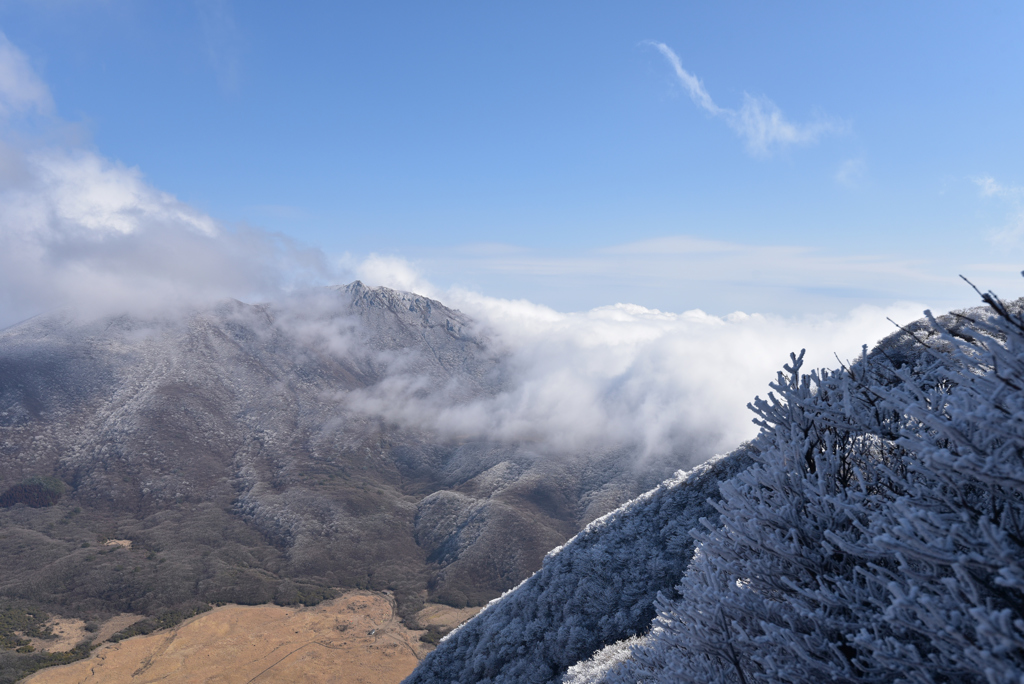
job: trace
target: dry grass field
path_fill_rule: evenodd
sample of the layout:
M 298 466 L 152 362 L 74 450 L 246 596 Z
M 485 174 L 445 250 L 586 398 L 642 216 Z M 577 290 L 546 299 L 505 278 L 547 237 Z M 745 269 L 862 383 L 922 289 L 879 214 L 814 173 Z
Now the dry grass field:
M 390 684 L 400 682 L 432 647 L 418 639 L 425 632 L 406 629 L 396 616 L 394 600 L 387 594 L 365 591 L 353 591 L 314 607 L 248 606 L 229 605 L 217 608 L 186 621 L 171 629 L 100 646 L 89 658 L 68 665 L 42 670 L 23 681 L 27 684 L 143 684 L 151 682 L 238 684 L 259 684 L 305 682 L 351 684 Z M 430 604 L 419 617 L 427 624 L 454 626 L 471 617 L 477 609 L 458 610 Z M 72 647 L 82 627 L 70 621 L 60 626 L 67 635 L 60 646 Z M 46 645 L 56 651 L 54 642 Z M 120 619 L 122 625 L 130 616 Z
M 102 643 L 118 632 L 144 618 L 144 616 L 127 613 L 123 613 L 107 620 L 100 625 L 98 630 L 93 634 L 88 633 L 84 620 L 72 618 L 53 617 L 46 623 L 57 637 L 56 639 L 49 639 L 29 638 L 30 642 L 36 651 L 67 652 L 86 640 L 90 640 L 98 644 Z

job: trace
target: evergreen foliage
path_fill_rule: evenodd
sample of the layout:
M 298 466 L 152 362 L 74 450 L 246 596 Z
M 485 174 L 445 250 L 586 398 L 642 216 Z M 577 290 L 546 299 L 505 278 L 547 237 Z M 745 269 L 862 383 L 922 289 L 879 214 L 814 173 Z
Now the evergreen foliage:
M 8 604 L 0 608 L 0 684 L 11 684 L 36 671 L 45 667 L 64 664 L 86 657 L 90 650 L 88 644 L 80 645 L 66 652 L 58 652 L 36 651 L 30 642 L 30 638 L 48 640 L 56 638 L 52 628 L 46 624 L 50 617 L 47 613 L 22 606 Z
M 30 477 L 6 489 L 0 496 L 0 508 L 7 508 L 21 503 L 34 508 L 48 507 L 56 504 L 64 494 L 65 485 L 59 478 L 51 477 Z
M 7 649 L 15 649 L 30 645 L 27 637 L 50 638 L 54 636 L 51 629 L 45 624 L 49 617 L 46 613 L 39 611 L 34 611 L 15 606 L 7 606 L 0 610 L 0 648 Z
M 90 652 L 90 644 L 81 644 L 68 651 L 62 652 L 30 652 L 26 655 L 15 655 L 9 652 L 0 651 L 0 684 L 12 684 L 37 671 L 47 667 L 63 665 L 86 658 Z

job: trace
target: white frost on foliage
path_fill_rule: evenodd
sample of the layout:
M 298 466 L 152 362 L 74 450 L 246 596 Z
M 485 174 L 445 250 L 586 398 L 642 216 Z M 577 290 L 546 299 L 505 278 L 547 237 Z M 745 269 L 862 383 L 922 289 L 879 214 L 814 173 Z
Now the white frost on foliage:
M 630 657 L 641 641 L 642 637 L 632 637 L 623 641 L 612 644 L 600 650 L 589 659 L 576 664 L 568 669 L 562 680 L 564 684 L 584 684 L 595 681 L 608 681 L 610 677 L 616 676 L 622 664 Z
M 621 508 L 591 523 L 567 544 L 547 554 L 541 569 L 513 590 L 488 605 L 479 615 L 448 635 L 407 680 L 407 684 L 431 682 L 498 683 L 551 681 L 571 666 L 606 645 L 628 638 L 645 629 L 653 617 L 653 600 L 659 590 L 669 591 L 685 568 L 694 543 L 688 532 L 702 517 L 715 515 L 707 500 L 717 494 L 718 483 L 750 464 L 750 455 L 743 448 L 724 458 L 717 458 L 686 473 L 682 473 Z

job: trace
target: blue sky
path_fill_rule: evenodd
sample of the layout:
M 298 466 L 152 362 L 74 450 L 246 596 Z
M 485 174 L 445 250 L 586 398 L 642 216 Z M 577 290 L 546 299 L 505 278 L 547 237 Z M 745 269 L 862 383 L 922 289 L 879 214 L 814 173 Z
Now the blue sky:
M 173 214 L 235 239 L 224 254 L 255 251 L 284 269 L 317 261 L 318 279 L 348 279 L 359 275 L 402 286 L 408 268 L 440 289 L 457 286 L 504 298 L 523 298 L 567 312 L 624 301 L 669 311 L 832 312 L 908 300 L 939 309 L 976 302 L 958 274 L 1012 298 L 1023 294 L 1024 104 L 1024 7 L 1016 3 L 689 3 L 155 2 L 46 0 L 0 3 L 0 29 L 49 97 L 10 107 L 2 125 L 7 146 L 21 154 L 87 155 L 177 207 Z M 89 269 L 135 257 L 91 240 Z M 57 242 L 33 241 L 39 263 L 54 263 Z M 168 278 L 196 278 L 202 263 L 168 266 Z M 160 254 L 179 249 L 168 236 Z M 67 207 L 59 193 L 44 201 Z M 256 234 L 258 248 L 238 237 Z

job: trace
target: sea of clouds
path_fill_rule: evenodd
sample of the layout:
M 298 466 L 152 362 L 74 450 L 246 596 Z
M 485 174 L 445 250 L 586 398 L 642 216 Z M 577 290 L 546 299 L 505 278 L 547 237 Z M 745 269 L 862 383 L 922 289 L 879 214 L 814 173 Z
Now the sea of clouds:
M 896 330 L 893 321 L 904 323 L 920 318 L 923 306 L 903 301 L 887 307 L 860 306 L 842 315 L 811 315 L 788 317 L 737 312 L 719 317 L 697 310 L 672 313 L 621 303 L 579 312 L 562 312 L 524 300 L 500 299 L 456 288 L 441 291 L 422 279 L 404 259 L 374 256 L 356 267 L 357 275 L 366 282 L 421 292 L 474 317 L 479 332 L 508 353 L 507 370 L 512 381 L 499 393 L 465 402 L 441 402 L 437 396 L 414 391 L 415 383 L 399 377 L 358 394 L 358 404 L 399 423 L 445 431 L 455 435 L 516 441 L 525 440 L 561 451 L 589 450 L 628 445 L 637 447 L 641 456 L 659 456 L 671 453 L 692 454 L 695 462 L 731 449 L 757 433 L 746 405 L 758 394 L 764 396 L 791 353 L 806 349 L 806 368 L 831 367 L 857 359 L 863 349 Z

